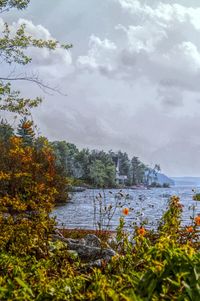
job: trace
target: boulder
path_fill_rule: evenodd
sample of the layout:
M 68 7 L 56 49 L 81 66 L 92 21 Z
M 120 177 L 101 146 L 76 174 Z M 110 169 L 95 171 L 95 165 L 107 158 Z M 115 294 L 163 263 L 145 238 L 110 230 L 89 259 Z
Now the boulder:
M 60 240 L 66 243 L 68 250 L 76 252 L 81 260 L 84 262 L 101 262 L 98 260 L 103 260 L 107 262 L 114 256 L 116 255 L 116 253 L 113 249 L 109 248 L 103 248 L 102 245 L 101 241 L 96 235 L 90 234 L 86 235 L 86 237 L 81 239 L 77 239 L 65 238 L 58 233 L 52 236 L 53 240 Z
M 101 241 L 96 235 L 92 234 L 88 234 L 84 239 L 85 240 L 85 244 L 88 246 L 93 247 L 101 248 Z

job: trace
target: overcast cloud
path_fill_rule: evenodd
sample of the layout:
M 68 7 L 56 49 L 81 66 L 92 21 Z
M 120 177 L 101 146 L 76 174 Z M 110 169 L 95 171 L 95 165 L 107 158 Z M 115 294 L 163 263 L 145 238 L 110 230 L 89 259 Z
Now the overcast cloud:
M 57 95 L 46 95 L 45 100 L 40 108 L 34 112 L 35 117 L 43 134 L 54 140 L 65 140 L 75 143 L 81 147 L 127 151 L 131 155 L 137 155 L 149 165 L 159 163 L 163 171 L 170 175 L 200 175 L 200 66 L 200 4 L 198 0 L 188 1 L 172 1 L 103 0 L 87 0 L 83 1 L 73 0 L 50 1 L 46 0 L 34 0 L 27 11 L 6 16 L 14 27 L 25 22 L 29 33 L 45 39 L 54 38 L 74 44 L 74 48 L 67 52 L 60 48 L 55 52 L 31 49 L 30 53 L 33 58 L 33 63 L 26 72 L 38 72 L 45 81 L 54 85 L 59 85 L 61 90 L 67 93 L 68 97 Z M 43 93 L 35 87 L 19 84 L 25 94 L 40 95 Z M 0 28 L 2 23 L 0 18 Z

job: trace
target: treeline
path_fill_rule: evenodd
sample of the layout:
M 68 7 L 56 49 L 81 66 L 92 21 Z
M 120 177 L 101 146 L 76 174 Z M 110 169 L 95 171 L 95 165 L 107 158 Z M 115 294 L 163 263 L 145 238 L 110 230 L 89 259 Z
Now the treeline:
M 121 185 L 131 186 L 140 185 L 150 185 L 157 181 L 157 174 L 160 170 L 159 165 L 155 165 L 153 169 L 144 164 L 138 157 L 134 156 L 130 159 L 127 153 L 119 151 L 117 152 L 110 151 L 108 152 L 96 150 L 83 149 L 79 150 L 74 144 L 68 143 L 65 141 L 56 141 L 51 143 L 56 157 L 56 163 L 59 168 L 62 169 L 67 177 L 81 180 L 84 183 L 97 187 L 115 187 Z
M 88 185 L 94 187 L 101 187 L 110 188 L 117 187 L 121 185 L 131 186 L 140 185 L 150 185 L 157 181 L 157 174 L 160 170 L 159 164 L 154 166 L 156 167 L 151 168 L 144 164 L 138 157 L 134 156 L 130 159 L 127 153 L 119 151 L 117 152 L 110 151 L 108 152 L 96 150 L 83 149 L 79 150 L 74 144 L 63 141 L 59 141 L 49 142 L 45 137 L 37 137 L 33 122 L 25 117 L 20 120 L 16 130 L 11 125 L 5 121 L 1 119 L 0 128 L 0 141 L 3 142 L 5 147 L 8 147 L 9 139 L 12 137 L 17 137 L 21 139 L 21 147 L 27 147 L 32 148 L 38 151 L 45 145 L 48 145 L 51 149 L 54 160 L 54 166 L 55 172 L 54 181 L 58 191 L 57 199 L 62 200 L 66 199 L 68 186 L 79 185 Z

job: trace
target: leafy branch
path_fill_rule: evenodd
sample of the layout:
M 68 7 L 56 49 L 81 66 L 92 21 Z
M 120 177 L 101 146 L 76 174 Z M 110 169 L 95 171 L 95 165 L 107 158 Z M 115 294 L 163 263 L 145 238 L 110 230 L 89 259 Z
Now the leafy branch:
M 70 44 L 60 44 L 56 39 L 38 39 L 26 33 L 26 24 L 20 25 L 18 29 L 14 31 L 5 21 L 4 27 L 0 41 L 0 64 L 5 64 L 17 66 L 18 65 L 24 66 L 32 62 L 32 58 L 27 53 L 27 49 L 36 48 L 42 49 L 43 48 L 53 51 L 60 48 L 67 50 L 73 46 Z M 11 82 L 18 81 L 26 81 L 38 85 L 43 92 L 51 94 L 52 91 L 64 95 L 60 91 L 58 87 L 53 87 L 40 79 L 38 75 L 27 75 L 26 73 L 18 75 L 12 72 L 10 75 L 6 76 L 0 75 L 0 110 L 4 110 L 24 115 L 30 115 L 31 108 L 36 107 L 41 103 L 42 99 L 38 97 L 34 99 L 20 97 L 20 92 L 12 89 Z M 0 13 L 8 11 L 12 8 L 16 8 L 20 10 L 26 8 L 30 1 L 31 0 L 0 0 Z

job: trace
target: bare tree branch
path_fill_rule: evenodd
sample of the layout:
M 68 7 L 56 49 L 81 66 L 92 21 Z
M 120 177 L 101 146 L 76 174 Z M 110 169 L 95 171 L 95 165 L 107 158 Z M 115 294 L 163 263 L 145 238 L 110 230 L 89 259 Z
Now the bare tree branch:
M 42 82 L 37 76 L 30 77 L 26 76 L 19 76 L 13 77 L 7 76 L 9 77 L 0 77 L 0 81 L 26 81 L 31 82 L 37 84 L 40 89 L 44 92 L 48 94 L 52 95 L 49 91 L 55 92 L 63 96 L 67 96 L 67 94 L 62 93 L 59 89 L 59 87 L 52 87 L 46 83 Z

